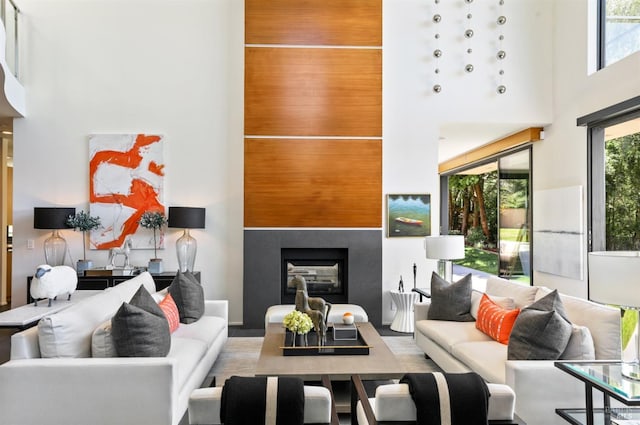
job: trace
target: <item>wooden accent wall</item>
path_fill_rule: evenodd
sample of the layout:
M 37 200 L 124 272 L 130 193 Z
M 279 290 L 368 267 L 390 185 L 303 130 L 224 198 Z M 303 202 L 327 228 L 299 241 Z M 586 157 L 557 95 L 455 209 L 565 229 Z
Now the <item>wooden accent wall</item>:
M 381 219 L 380 197 L 382 145 L 380 140 L 357 140 L 245 139 L 245 220 L 257 227 L 283 226 L 290 227 L 316 227 L 320 222 L 327 227 L 379 227 Z
M 245 227 L 382 227 L 382 0 L 245 0 L 245 172 L 244 193 Z
M 372 137 L 381 135 L 382 55 L 380 50 L 365 49 L 295 48 L 255 48 L 247 47 L 245 51 L 245 135 L 343 136 L 357 136 Z

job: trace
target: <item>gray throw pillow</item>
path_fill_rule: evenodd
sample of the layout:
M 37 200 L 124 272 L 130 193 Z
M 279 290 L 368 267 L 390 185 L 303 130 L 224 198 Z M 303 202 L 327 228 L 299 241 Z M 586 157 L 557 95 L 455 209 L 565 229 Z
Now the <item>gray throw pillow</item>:
M 464 322 L 475 321 L 470 312 L 471 306 L 472 281 L 470 273 L 456 282 L 449 283 L 433 271 L 431 281 L 431 301 L 427 317 L 430 320 L 440 320 Z
M 117 354 L 123 357 L 165 357 L 169 352 L 171 345 L 169 325 L 162 311 L 145 288 L 141 286 L 128 303 L 124 302 L 118 310 L 112 319 L 112 327 L 111 331 Z
M 522 310 L 515 322 L 508 342 L 508 360 L 557 360 L 566 348 L 572 333 L 572 324 L 568 319 L 563 304 L 556 289 L 542 298 Z
M 185 324 L 192 323 L 200 319 L 204 313 L 204 292 L 202 287 L 193 274 L 189 272 L 178 272 L 168 289 L 168 291 L 173 298 L 177 306 L 180 318 L 180 322 Z

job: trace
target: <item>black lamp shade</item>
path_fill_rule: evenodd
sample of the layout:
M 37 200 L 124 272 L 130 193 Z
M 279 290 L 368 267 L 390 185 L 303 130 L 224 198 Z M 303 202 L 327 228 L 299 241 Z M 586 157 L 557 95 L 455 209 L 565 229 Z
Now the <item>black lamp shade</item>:
M 187 207 L 169 207 L 168 216 L 168 227 L 177 228 L 205 228 L 205 208 Z
M 46 229 L 50 230 L 57 229 L 66 229 L 70 227 L 65 223 L 69 216 L 74 216 L 76 212 L 76 208 L 50 208 L 34 207 L 34 229 Z

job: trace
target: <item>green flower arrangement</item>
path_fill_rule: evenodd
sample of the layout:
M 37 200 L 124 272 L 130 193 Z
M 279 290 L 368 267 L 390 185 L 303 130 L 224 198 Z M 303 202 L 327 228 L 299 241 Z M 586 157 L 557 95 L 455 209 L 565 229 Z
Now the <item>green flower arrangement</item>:
M 305 313 L 295 310 L 286 315 L 283 320 L 283 324 L 285 328 L 294 333 L 301 334 L 306 334 L 313 328 L 313 324 L 311 318 Z
M 141 227 L 149 229 L 153 229 L 154 243 L 154 258 L 157 258 L 157 251 L 156 230 L 160 228 L 167 223 L 167 219 L 163 212 L 153 211 L 145 211 L 142 215 L 138 222 Z
M 100 217 L 92 217 L 89 213 L 85 213 L 82 209 L 81 211 L 72 216 L 71 214 L 66 221 L 67 226 L 75 229 L 73 230 L 82 231 L 83 233 L 83 261 L 86 261 L 86 232 L 98 228 L 101 224 Z

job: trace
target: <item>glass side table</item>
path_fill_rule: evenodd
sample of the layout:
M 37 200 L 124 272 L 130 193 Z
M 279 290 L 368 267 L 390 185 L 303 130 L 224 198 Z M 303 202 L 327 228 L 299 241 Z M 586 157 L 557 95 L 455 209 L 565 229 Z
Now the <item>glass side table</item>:
M 556 413 L 573 425 L 592 425 L 627 424 L 631 421 L 640 421 L 640 381 L 627 378 L 622 375 L 623 362 L 591 361 L 557 361 L 555 366 L 585 383 L 585 409 L 556 409 Z M 593 401 L 593 389 L 603 392 L 603 408 L 594 408 Z M 617 408 L 612 408 L 610 404 L 610 397 L 629 407 Z

